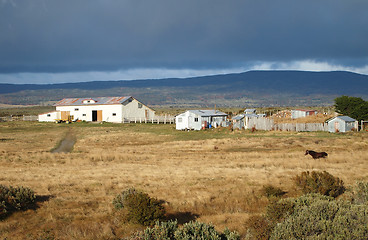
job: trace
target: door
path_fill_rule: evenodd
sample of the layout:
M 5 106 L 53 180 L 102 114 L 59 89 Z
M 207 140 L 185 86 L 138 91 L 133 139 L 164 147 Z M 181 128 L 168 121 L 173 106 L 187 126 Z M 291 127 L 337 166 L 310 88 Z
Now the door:
M 70 111 L 61 111 L 61 119 L 66 120 L 67 120 L 70 114 Z
M 339 128 L 339 122 L 336 121 L 334 124 L 335 130 L 335 132 L 339 132 L 340 131 Z
M 101 122 L 102 120 L 102 110 L 92 110 L 92 121 L 95 121 L 93 122 L 97 121 Z
M 101 122 L 102 120 L 102 110 L 98 110 L 97 113 L 97 121 Z
M 148 119 L 149 119 L 149 112 L 147 108 L 145 111 L 145 118 Z
M 93 122 L 97 121 L 97 110 L 92 110 L 92 121 L 95 121 Z

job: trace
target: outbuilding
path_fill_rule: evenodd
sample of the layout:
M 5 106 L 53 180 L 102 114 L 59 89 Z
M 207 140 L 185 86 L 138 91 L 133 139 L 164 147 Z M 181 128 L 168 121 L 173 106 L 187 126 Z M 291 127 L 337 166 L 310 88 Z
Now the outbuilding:
M 328 131 L 331 132 L 340 132 L 357 131 L 358 127 L 358 121 L 348 116 L 338 116 L 328 120 L 327 119 L 328 127 Z
M 131 96 L 126 96 L 124 97 L 106 97 L 84 98 L 66 98 L 54 104 L 56 111 L 39 115 L 39 121 L 44 122 L 51 122 L 56 121 L 59 119 L 71 119 L 75 121 L 77 120 L 91 122 L 113 122 L 120 123 L 126 121 L 131 121 L 135 119 L 152 119 L 156 112 L 150 108 Z
M 293 119 L 305 117 L 313 115 L 316 115 L 317 113 L 317 111 L 315 110 L 308 110 L 298 109 L 296 110 L 291 110 L 291 118 Z
M 227 114 L 223 112 L 215 110 L 189 110 L 185 112 L 176 116 L 176 129 L 179 130 L 200 130 L 206 128 L 215 128 L 219 126 L 224 126 L 224 128 L 227 124 Z
M 236 116 L 232 118 L 233 125 L 233 129 L 246 129 L 250 128 L 249 123 L 252 118 L 258 118 L 267 116 L 264 114 L 258 114 L 256 113 L 256 109 L 246 109 L 243 114 L 236 115 Z

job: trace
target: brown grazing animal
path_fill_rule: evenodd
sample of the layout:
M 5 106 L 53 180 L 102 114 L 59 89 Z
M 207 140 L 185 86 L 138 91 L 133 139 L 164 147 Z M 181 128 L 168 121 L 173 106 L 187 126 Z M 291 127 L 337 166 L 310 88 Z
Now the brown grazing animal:
M 306 150 L 305 156 L 306 155 L 310 154 L 313 158 L 313 159 L 324 158 L 328 156 L 329 155 L 325 152 L 317 152 L 310 150 Z

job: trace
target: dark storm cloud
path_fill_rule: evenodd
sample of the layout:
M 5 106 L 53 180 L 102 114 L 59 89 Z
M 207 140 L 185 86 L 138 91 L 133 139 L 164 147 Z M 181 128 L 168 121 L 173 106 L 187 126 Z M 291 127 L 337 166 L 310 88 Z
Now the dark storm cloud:
M 140 68 L 191 68 L 195 69 L 235 67 L 256 62 L 269 61 L 297 61 L 306 59 L 353 66 L 364 66 L 368 59 L 368 13 L 368 0 L 312 0 L 308 1 L 288 0 L 273 1 L 269 0 L 188 0 L 184 1 L 174 0 L 157 0 L 153 1 L 133 0 L 109 1 L 47 0 L 18 1 L 0 0 L 0 73 L 33 72 L 114 71 L 119 69 Z

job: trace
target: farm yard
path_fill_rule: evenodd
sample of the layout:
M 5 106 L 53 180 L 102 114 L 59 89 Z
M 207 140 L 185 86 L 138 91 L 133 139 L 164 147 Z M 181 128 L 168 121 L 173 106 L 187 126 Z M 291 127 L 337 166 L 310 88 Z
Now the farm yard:
M 174 125 L 166 124 L 142 124 L 84 123 L 62 124 L 31 122 L 0 122 L 0 162 L 1 166 L 0 185 L 23 186 L 35 190 L 37 206 L 33 209 L 14 213 L 0 222 L 0 236 L 4 239 L 46 239 L 46 237 L 58 239 L 116 239 L 128 237 L 144 227 L 122 221 L 122 217 L 112 204 L 114 197 L 125 189 L 133 187 L 147 193 L 151 196 L 164 201 L 168 219 L 178 219 L 179 224 L 194 220 L 213 224 L 220 232 L 227 228 L 238 231 L 243 238 L 247 232 L 247 222 L 251 217 L 263 215 L 270 201 L 262 192 L 264 185 L 272 185 L 286 192 L 285 197 L 295 197 L 302 194 L 293 182 L 293 177 L 305 171 L 326 171 L 342 180 L 347 188 L 359 181 L 368 181 L 368 132 L 335 133 L 321 132 L 241 131 L 231 131 L 227 128 L 210 129 L 202 131 L 176 131 Z M 77 139 L 71 153 L 52 153 L 70 132 Z M 308 155 L 304 155 L 306 150 L 324 151 L 328 153 L 328 158 L 314 159 Z

